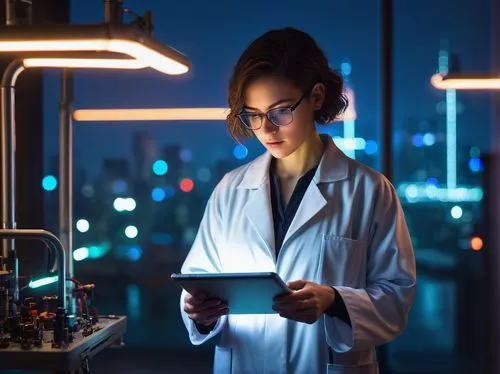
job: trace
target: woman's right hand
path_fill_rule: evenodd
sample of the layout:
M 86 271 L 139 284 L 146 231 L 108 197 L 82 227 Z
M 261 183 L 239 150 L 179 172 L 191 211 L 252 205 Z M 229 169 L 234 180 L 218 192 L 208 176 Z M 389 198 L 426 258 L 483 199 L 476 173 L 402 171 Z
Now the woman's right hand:
M 200 293 L 193 295 L 187 293 L 184 302 L 184 310 L 187 314 L 189 318 L 196 322 L 205 326 L 209 326 L 213 324 L 217 321 L 219 317 L 228 313 L 228 306 L 220 300 L 208 297 L 205 293 Z

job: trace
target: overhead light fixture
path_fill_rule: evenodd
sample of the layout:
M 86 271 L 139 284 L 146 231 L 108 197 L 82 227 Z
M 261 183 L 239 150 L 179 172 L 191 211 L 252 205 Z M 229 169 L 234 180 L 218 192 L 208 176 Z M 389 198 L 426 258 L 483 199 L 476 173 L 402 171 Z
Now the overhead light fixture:
M 27 63 L 32 66 L 49 67 L 139 69 L 149 67 L 163 73 L 171 75 L 179 75 L 188 72 L 190 65 L 189 60 L 182 53 L 155 40 L 148 33 L 134 25 L 103 24 L 101 25 L 56 25 L 34 26 L 0 26 L 0 53 L 14 53 L 20 57 L 28 55 Z M 92 58 L 81 58 L 82 56 L 87 57 L 92 52 Z
M 228 108 L 150 108 L 148 109 L 81 109 L 74 111 L 73 116 L 74 120 L 82 122 L 95 121 L 107 122 L 108 121 L 165 121 L 192 120 L 205 121 L 226 120 Z
M 146 68 L 147 64 L 135 59 L 110 59 L 88 58 L 29 58 L 22 60 L 24 68 L 62 68 L 85 69 L 113 69 L 134 70 Z
M 500 77 L 469 76 L 452 74 L 445 75 L 435 74 L 431 78 L 431 84 L 436 88 L 442 90 L 500 90 Z

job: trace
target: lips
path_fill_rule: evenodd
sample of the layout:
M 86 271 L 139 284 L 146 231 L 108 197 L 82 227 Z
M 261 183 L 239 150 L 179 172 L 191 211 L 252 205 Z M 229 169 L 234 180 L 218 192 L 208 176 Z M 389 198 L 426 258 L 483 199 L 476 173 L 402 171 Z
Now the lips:
M 274 145 L 282 143 L 284 141 L 267 141 L 266 144 L 270 145 Z

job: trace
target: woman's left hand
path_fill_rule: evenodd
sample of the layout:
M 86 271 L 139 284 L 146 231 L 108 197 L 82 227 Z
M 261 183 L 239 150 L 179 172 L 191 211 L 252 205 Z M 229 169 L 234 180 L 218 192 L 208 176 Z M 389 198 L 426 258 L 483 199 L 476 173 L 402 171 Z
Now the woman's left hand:
M 332 307 L 336 294 L 334 289 L 330 287 L 303 280 L 297 280 L 287 283 L 288 287 L 293 291 L 291 294 L 279 296 L 274 301 L 273 309 L 278 312 L 280 316 L 293 320 L 306 323 L 311 324 L 318 320 L 328 308 Z

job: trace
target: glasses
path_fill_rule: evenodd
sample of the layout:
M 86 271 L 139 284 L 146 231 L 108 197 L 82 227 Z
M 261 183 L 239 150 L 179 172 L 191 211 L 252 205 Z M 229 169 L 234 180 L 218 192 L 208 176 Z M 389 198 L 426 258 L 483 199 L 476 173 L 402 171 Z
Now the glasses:
M 270 110 L 266 113 L 242 113 L 237 116 L 243 124 L 246 127 L 252 130 L 257 130 L 262 127 L 264 115 L 274 126 L 281 127 L 289 125 L 293 120 L 293 113 L 303 100 L 308 94 L 310 90 L 307 90 L 295 104 L 289 107 L 275 108 Z

